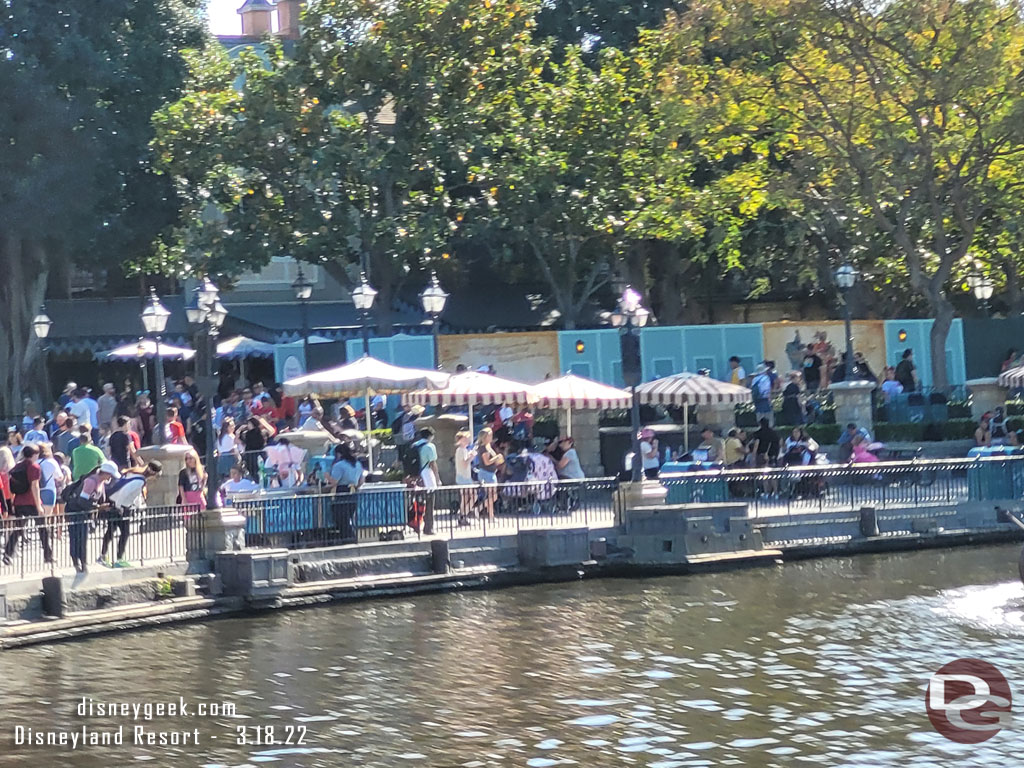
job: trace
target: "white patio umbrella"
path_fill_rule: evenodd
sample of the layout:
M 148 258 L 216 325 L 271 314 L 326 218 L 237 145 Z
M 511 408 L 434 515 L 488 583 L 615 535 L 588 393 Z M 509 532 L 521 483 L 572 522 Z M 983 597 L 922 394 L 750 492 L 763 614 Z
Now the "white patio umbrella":
M 744 387 L 716 380 L 707 375 L 683 372 L 642 384 L 636 387 L 638 401 L 643 404 L 678 405 L 684 408 L 684 446 L 688 451 L 688 414 L 690 405 L 731 404 L 749 402 L 753 399 L 750 390 Z
M 148 359 L 156 356 L 156 344 L 154 340 L 145 339 L 138 342 L 127 344 L 104 353 L 100 356 L 107 358 L 130 360 L 138 360 L 140 356 Z M 159 349 L 160 357 L 174 359 L 179 358 L 187 360 L 192 358 L 196 354 L 194 350 L 161 343 Z M 138 354 L 141 347 L 143 354 Z
M 229 359 L 239 359 L 247 357 L 254 357 L 269 358 L 274 356 L 274 344 L 254 340 L 244 336 L 236 336 L 217 343 L 217 356 Z
M 511 403 L 523 405 L 536 403 L 538 397 L 533 386 L 481 372 L 468 372 L 451 376 L 446 387 L 424 389 L 409 392 L 403 396 L 403 403 L 440 406 L 445 405 L 468 405 L 469 433 L 473 434 L 473 406 L 480 405 Z
M 285 394 L 291 396 L 316 395 L 322 397 L 341 397 L 364 396 L 366 400 L 365 412 L 367 433 L 371 432 L 370 397 L 376 394 L 399 394 L 430 387 L 441 388 L 448 384 L 449 374 L 438 371 L 401 367 L 364 355 L 355 361 L 335 368 L 318 371 L 286 381 L 283 385 Z M 373 470 L 372 443 L 367 435 L 369 465 Z
M 534 386 L 534 391 L 538 396 L 537 406 L 543 408 L 566 408 L 567 432 L 570 436 L 572 432 L 572 423 L 571 419 L 572 409 L 591 409 L 628 408 L 631 404 L 631 393 L 593 380 L 570 374 L 548 380 Z

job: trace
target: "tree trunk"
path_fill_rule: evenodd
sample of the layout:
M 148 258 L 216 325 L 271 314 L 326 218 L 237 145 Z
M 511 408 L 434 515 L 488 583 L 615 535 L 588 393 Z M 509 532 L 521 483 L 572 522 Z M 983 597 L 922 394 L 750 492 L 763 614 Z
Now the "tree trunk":
M 0 295 L 3 306 L 0 310 L 0 371 L 3 371 L 0 387 L 0 413 L 8 417 L 21 414 L 23 398 L 33 392 L 38 400 L 41 396 L 41 370 L 32 371 L 39 357 L 40 346 L 33 333 L 31 321 L 44 296 L 48 274 L 46 252 L 41 242 L 25 240 L 13 234 L 7 234 L 0 242 L 0 268 L 5 276 Z
M 928 297 L 935 318 L 930 333 L 931 352 L 932 386 L 937 389 L 944 390 L 948 387 L 948 375 L 945 350 L 947 338 L 954 316 L 954 308 L 942 290 Z

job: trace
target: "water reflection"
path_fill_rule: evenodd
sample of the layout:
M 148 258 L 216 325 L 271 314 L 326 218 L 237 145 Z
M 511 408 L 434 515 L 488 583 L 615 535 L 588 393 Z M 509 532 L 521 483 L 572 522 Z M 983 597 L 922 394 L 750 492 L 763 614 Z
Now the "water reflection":
M 923 712 L 924 687 L 931 672 L 954 657 L 977 656 L 998 665 L 1013 683 L 1024 679 L 1018 647 L 1024 631 L 1024 586 L 1008 580 L 1015 571 L 1016 548 L 993 547 L 806 562 L 765 569 L 700 577 L 598 581 L 356 604 L 140 633 L 0 655 L 2 764 L 100 766 L 150 756 L 156 765 L 401 766 L 476 766 L 635 765 L 648 767 L 812 764 L 837 766 L 1006 764 L 1024 745 L 1021 732 L 1012 729 L 979 746 L 961 747 L 934 734 Z M 81 727 L 73 706 L 82 695 L 110 701 L 223 701 L 237 704 L 239 718 L 174 718 L 149 727 L 200 729 L 202 748 L 60 751 L 47 748 L 12 748 L 9 737 L 15 725 Z M 307 727 L 310 738 L 303 745 L 234 745 L 239 726 Z M 87 723 L 97 727 L 132 724 L 102 717 Z

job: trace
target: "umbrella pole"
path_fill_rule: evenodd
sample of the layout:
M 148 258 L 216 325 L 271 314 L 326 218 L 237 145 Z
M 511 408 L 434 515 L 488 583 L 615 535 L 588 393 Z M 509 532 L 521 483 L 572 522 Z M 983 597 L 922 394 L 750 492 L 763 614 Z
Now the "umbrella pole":
M 572 410 L 571 406 L 566 406 L 566 436 L 571 437 L 572 433 Z
M 473 410 L 473 404 L 469 402 L 468 409 L 468 427 L 470 434 L 470 439 L 471 443 L 474 442 L 474 433 Z
M 368 387 L 366 390 L 364 407 L 368 460 L 368 472 L 372 473 L 374 469 L 373 459 L 371 418 L 370 397 L 370 392 Z
M 688 419 L 689 407 L 688 403 L 684 403 L 684 452 L 689 453 L 689 421 Z

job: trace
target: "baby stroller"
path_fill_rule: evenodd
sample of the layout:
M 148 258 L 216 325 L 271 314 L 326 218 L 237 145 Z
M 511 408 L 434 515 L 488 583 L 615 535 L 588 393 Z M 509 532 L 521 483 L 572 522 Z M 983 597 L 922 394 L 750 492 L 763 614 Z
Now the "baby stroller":
M 555 506 L 556 487 L 550 478 L 543 477 L 539 462 L 526 453 L 508 457 L 506 464 L 505 483 L 500 494 L 500 508 L 502 513 L 511 514 L 552 514 Z

